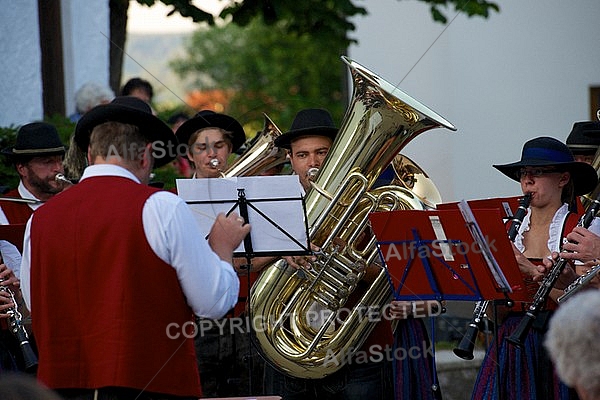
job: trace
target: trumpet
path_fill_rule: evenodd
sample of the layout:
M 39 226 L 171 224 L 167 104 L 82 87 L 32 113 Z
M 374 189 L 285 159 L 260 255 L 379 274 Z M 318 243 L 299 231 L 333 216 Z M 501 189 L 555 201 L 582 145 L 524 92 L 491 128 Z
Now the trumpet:
M 37 357 L 30 343 L 28 334 L 23 324 L 23 318 L 21 312 L 19 311 L 14 292 L 6 286 L 0 285 L 0 291 L 7 293 L 14 306 L 6 310 L 6 314 L 8 315 L 8 323 L 10 331 L 16 338 L 22 353 L 24 364 L 25 372 L 33 372 L 36 370 L 38 363 Z M 3 282 L 5 279 L 0 278 L 0 282 Z
M 490 302 L 486 300 L 487 301 L 478 301 L 473 312 L 473 316 L 467 327 L 467 328 L 463 337 L 457 348 L 453 349 L 454 354 L 459 357 L 466 360 L 471 360 L 474 358 L 473 351 L 476 337 L 483 324 L 485 318 L 485 314 Z M 511 222 L 508 233 L 510 242 L 514 242 L 520 226 L 527 212 L 531 199 L 531 193 L 527 193 L 520 199 L 518 208 Z
M 560 303 L 567 300 L 575 294 L 582 290 L 594 277 L 600 273 L 600 264 L 597 264 L 580 276 L 574 281 L 566 288 L 564 290 L 564 294 L 560 296 L 556 301 Z
M 522 348 L 526 337 L 537 316 L 542 309 L 548 298 L 551 291 L 564 269 L 568 265 L 568 260 L 560 257 L 553 266 L 549 273 L 543 279 L 538 290 L 535 295 L 532 303 L 523 317 L 513 334 L 507 338 L 508 342 L 518 347 Z M 600 207 L 600 195 L 594 199 L 594 200 L 583 216 L 579 220 L 577 226 L 588 228 L 595 217 Z

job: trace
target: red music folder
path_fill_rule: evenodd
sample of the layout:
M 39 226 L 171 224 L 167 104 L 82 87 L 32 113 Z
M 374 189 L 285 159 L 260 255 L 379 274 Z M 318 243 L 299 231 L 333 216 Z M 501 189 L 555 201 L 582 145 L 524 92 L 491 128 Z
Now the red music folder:
M 440 210 L 402 210 L 369 214 L 373 231 L 377 239 L 381 258 L 387 270 L 397 300 L 433 299 L 440 300 L 462 300 L 469 301 L 509 299 L 516 301 L 527 301 L 525 286 L 519 269 L 502 219 L 503 215 L 499 208 L 489 209 L 471 209 L 483 238 L 483 247 L 474 237 L 469 225 L 456 205 Z M 489 254 L 495 262 L 496 268 L 490 267 Z M 489 251 L 488 255 L 481 250 L 486 244 Z
M 489 198 L 469 200 L 467 202 L 471 209 L 499 209 L 504 220 L 510 219 L 515 213 L 519 206 L 519 200 L 524 196 L 513 196 L 511 197 L 507 197 Z M 448 203 L 443 203 L 435 205 L 437 210 L 441 210 L 456 209 L 458 206 L 458 202 L 452 202 Z

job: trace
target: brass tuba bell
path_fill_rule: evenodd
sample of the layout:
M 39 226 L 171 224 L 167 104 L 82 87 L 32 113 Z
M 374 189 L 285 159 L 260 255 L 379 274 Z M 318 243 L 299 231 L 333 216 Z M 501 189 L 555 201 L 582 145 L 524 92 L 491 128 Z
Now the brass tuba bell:
M 281 260 L 265 268 L 252 288 L 248 311 L 253 325 L 253 334 L 263 355 L 269 363 L 288 375 L 305 378 L 321 378 L 337 371 L 362 344 L 376 324 L 364 315 L 365 308 L 378 306 L 380 311 L 393 297 L 385 270 L 375 265 L 378 260 L 375 238 L 369 233 L 368 214 L 375 211 L 412 208 L 425 209 L 425 204 L 410 190 L 397 186 L 372 187 L 378 177 L 405 145 L 418 135 L 430 129 L 442 127 L 457 130 L 451 123 L 356 62 L 342 56 L 350 70 L 354 86 L 352 99 L 335 140 L 315 181 L 305 198 L 310 240 L 322 250 L 310 270 L 294 270 Z M 358 293 L 361 297 L 347 314 L 343 308 L 351 295 L 354 299 Z M 372 265 L 377 269 L 374 278 L 370 276 Z M 364 288 L 368 269 L 370 282 Z

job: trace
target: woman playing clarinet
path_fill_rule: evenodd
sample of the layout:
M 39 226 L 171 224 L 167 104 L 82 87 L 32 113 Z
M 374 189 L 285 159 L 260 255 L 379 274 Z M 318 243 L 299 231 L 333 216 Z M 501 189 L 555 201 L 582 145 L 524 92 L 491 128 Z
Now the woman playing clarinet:
M 541 266 L 543 259 L 560 250 L 565 236 L 576 226 L 578 221 L 576 197 L 591 192 L 597 184 L 596 171 L 590 165 L 575 161 L 568 147 L 560 141 L 550 137 L 538 137 L 527 142 L 523 145 L 521 160 L 510 164 L 494 165 L 503 174 L 520 183 L 523 194 L 531 194 L 530 206 L 516 236 L 513 249 L 532 302 L 534 302 L 544 270 Z M 548 321 L 557 304 L 553 301 L 560 292 L 556 291 L 556 297 L 553 292 L 548 297 L 543 311 L 539 312 L 519 347 L 506 340 L 515 332 L 530 304 L 518 303 L 511 308 L 496 307 L 499 324 L 496 340 L 491 343 L 476 381 L 472 399 L 511 399 L 536 400 L 569 399 L 573 394 L 557 377 L 542 344 Z M 599 226 L 594 223 L 590 229 L 599 232 Z

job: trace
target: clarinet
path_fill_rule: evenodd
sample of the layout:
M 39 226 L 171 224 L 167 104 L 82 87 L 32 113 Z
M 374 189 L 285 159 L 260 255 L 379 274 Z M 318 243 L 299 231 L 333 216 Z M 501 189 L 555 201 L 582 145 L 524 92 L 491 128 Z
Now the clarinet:
M 559 258 L 548 273 L 541 282 L 540 286 L 535 295 L 532 303 L 529 307 L 513 334 L 506 338 L 508 342 L 522 349 L 526 337 L 533 323 L 542 309 L 548 298 L 552 289 L 559 278 L 562 272 L 568 263 L 568 259 Z M 592 222 L 600 207 L 600 195 L 592 203 L 584 215 L 579 220 L 577 226 L 581 227 L 588 228 Z
M 565 301 L 572 296 L 577 293 L 584 288 L 587 283 L 593 279 L 600 271 L 600 264 L 594 266 L 574 281 L 566 288 L 564 289 L 564 293 L 556 301 L 560 303 Z
M 11 300 L 15 305 L 5 311 L 8 316 L 8 323 L 10 331 L 16 338 L 23 356 L 25 372 L 33 372 L 36 370 L 38 363 L 37 357 L 30 343 L 28 334 L 22 322 L 22 315 L 18 309 L 17 302 L 15 298 L 14 292 L 7 287 L 0 285 L 0 291 L 8 293 Z M 0 278 L 0 282 L 5 280 Z
M 476 303 L 472 318 L 467 327 L 464 335 L 458 346 L 453 351 L 455 355 L 465 360 L 471 360 L 474 358 L 473 351 L 477 334 L 482 329 L 482 325 L 484 321 L 486 309 L 487 309 L 490 302 L 488 300 L 484 301 L 479 301 Z M 509 240 L 514 242 L 521 224 L 527 212 L 531 199 L 531 194 L 527 193 L 520 199 L 518 208 L 511 222 L 508 232 Z

